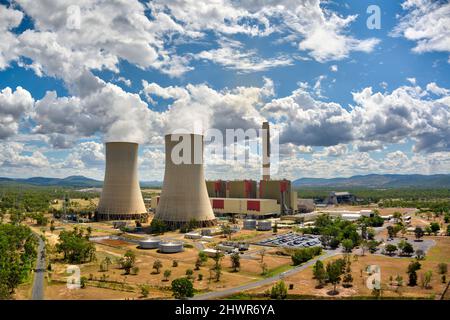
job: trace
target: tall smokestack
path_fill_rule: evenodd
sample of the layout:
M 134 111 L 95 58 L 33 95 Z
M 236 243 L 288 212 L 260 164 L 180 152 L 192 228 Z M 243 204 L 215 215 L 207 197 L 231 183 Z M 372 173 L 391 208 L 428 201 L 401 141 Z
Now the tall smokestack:
M 169 226 L 178 228 L 188 222 L 195 219 L 199 226 L 210 226 L 215 224 L 216 220 L 209 199 L 204 175 L 203 158 L 203 152 L 204 144 L 202 135 L 194 134 L 169 134 L 165 136 L 165 168 L 164 181 L 159 203 L 156 212 L 155 219 L 163 221 Z
M 262 127 L 262 176 L 262 180 L 270 180 L 270 133 L 269 122 L 263 122 Z
M 106 150 L 106 162 L 104 182 L 97 212 L 97 220 L 108 220 L 117 219 L 121 220 L 130 219 L 136 219 L 140 218 L 142 214 L 147 212 L 144 203 L 139 185 L 138 170 L 138 144 L 126 142 L 109 142 L 105 144 Z

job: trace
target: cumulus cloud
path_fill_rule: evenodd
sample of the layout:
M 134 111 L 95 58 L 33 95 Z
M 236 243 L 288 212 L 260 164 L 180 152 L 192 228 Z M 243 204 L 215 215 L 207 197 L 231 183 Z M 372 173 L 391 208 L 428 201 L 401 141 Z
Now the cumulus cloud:
M 165 99 L 173 99 L 168 108 L 163 114 L 166 123 L 165 132 L 173 132 L 176 130 L 186 130 L 190 132 L 204 133 L 206 129 L 213 128 L 221 130 L 237 128 L 244 129 L 255 128 L 259 128 L 264 118 L 260 115 L 259 110 L 265 100 L 274 94 L 273 87 L 273 83 L 269 78 L 264 78 L 264 85 L 261 87 L 237 87 L 233 89 L 225 89 L 217 91 L 205 84 L 199 84 L 197 85 L 189 84 L 184 87 L 170 86 L 164 88 L 155 83 L 143 82 L 143 91 L 150 99 L 154 96 Z
M 39 151 L 35 151 L 28 155 L 24 153 L 25 149 L 24 144 L 15 142 L 7 142 L 0 144 L 0 166 L 5 167 L 17 167 L 36 168 L 45 167 L 49 165 L 48 159 Z
M 0 139 L 4 139 L 18 133 L 19 124 L 23 116 L 24 117 L 26 113 L 30 111 L 33 105 L 34 100 L 29 92 L 21 87 L 17 87 L 15 91 L 8 87 L 5 87 L 0 93 Z
M 64 168 L 72 168 L 79 169 L 97 167 L 103 167 L 105 161 L 104 148 L 103 144 L 93 141 L 89 141 L 85 142 L 82 142 L 76 145 L 76 146 L 61 165 Z
M 355 142 L 361 151 L 380 150 L 384 144 L 402 142 L 409 138 L 415 142 L 414 149 L 417 152 L 423 151 L 427 152 L 448 151 L 450 138 L 450 96 L 441 96 L 435 99 L 427 98 L 428 92 L 417 86 L 402 86 L 389 93 L 373 92 L 371 87 L 365 88 L 358 92 L 353 92 L 353 99 L 356 105 L 345 108 L 339 104 L 332 102 L 324 102 L 313 98 L 307 87 L 301 86 L 289 96 L 272 100 L 261 109 L 262 114 L 273 118 L 280 124 L 281 132 L 280 143 L 293 143 L 297 145 L 318 146 L 328 147 L 351 142 Z M 443 88 L 438 89 L 431 83 L 427 89 L 445 93 Z
M 66 135 L 73 135 L 79 137 L 90 137 L 97 133 L 103 134 L 105 141 L 130 141 L 143 143 L 151 140 L 162 126 L 160 122 L 161 115 L 149 109 L 146 103 L 142 101 L 139 95 L 125 92 L 118 86 L 111 84 L 106 84 L 103 88 L 83 98 L 75 97 L 58 97 L 55 92 L 49 91 L 41 100 L 37 101 L 32 117 L 37 124 L 33 132 L 47 134 L 60 134 L 57 139 L 61 139 Z
M 450 90 L 440 87 L 434 82 L 430 82 L 432 83 L 427 84 L 426 89 L 427 91 L 439 96 L 444 95 L 449 95 L 450 91 Z
M 280 143 L 293 143 L 298 145 L 315 146 L 331 146 L 340 143 L 345 143 L 353 140 L 353 131 L 351 113 L 337 103 L 315 100 L 305 88 L 300 87 L 289 96 L 273 100 L 265 105 L 262 109 L 263 114 L 274 118 L 278 122 L 283 124 L 280 139 Z
M 0 5 L 0 32 L 2 36 L 0 43 L 0 70 L 4 69 L 8 66 L 10 61 L 18 59 L 15 51 L 19 42 L 16 38 L 10 31 L 13 28 L 17 27 L 21 22 L 24 14 L 20 11 L 8 8 L 4 5 Z
M 320 152 L 313 155 L 316 157 L 339 157 L 344 155 L 347 154 L 348 149 L 346 145 L 344 144 L 340 144 L 333 146 L 325 147 L 322 152 Z
M 450 31 L 448 27 L 450 24 L 450 4 L 446 1 L 420 0 L 407 0 L 402 3 L 402 8 L 408 12 L 401 18 L 399 23 L 395 28 L 392 34 L 394 36 L 401 36 L 409 40 L 416 42 L 416 46 L 413 49 L 414 52 L 420 53 L 437 51 L 442 52 L 450 52 Z

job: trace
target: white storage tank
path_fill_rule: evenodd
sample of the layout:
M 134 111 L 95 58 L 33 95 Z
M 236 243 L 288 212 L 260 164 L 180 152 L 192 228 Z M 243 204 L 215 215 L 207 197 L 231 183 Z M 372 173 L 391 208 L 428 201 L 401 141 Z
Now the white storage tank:
M 164 242 L 160 242 L 159 247 L 160 252 L 163 253 L 176 253 L 181 252 L 184 250 L 183 246 L 183 242 L 179 241 L 166 241 Z
M 260 220 L 262 221 L 258 221 L 257 228 L 258 231 L 270 231 L 272 229 L 272 225 L 271 221 L 267 220 Z
M 187 233 L 183 236 L 187 239 L 199 239 L 203 236 L 199 233 L 195 232 L 191 232 Z
M 245 221 L 244 219 L 243 225 L 243 229 L 248 230 L 255 230 L 256 228 L 256 220 L 252 219 L 246 219 Z
M 143 249 L 155 249 L 159 247 L 161 240 L 157 238 L 148 238 L 150 239 L 146 239 L 139 241 L 139 247 Z
M 220 254 L 220 251 L 215 249 L 208 248 L 201 251 L 203 252 L 209 257 L 215 257 L 219 252 Z

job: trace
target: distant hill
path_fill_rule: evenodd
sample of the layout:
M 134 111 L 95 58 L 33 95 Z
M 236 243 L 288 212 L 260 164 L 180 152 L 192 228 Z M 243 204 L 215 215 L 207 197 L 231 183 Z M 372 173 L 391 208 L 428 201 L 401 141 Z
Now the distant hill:
M 332 178 L 328 179 L 322 178 L 303 178 L 293 181 L 294 187 L 315 187 L 320 188 L 324 187 L 331 188 L 350 188 L 354 187 L 361 188 L 407 188 L 411 187 L 416 188 L 450 188 L 450 174 L 427 175 L 409 174 L 411 175 L 389 174 L 370 174 L 368 175 L 360 175 L 344 178 Z M 88 188 L 95 187 L 102 187 L 103 181 L 93 179 L 82 176 L 71 176 L 64 178 L 35 177 L 24 179 L 17 179 L 0 177 L 0 185 L 15 185 L 20 184 L 36 186 L 51 186 Z M 140 181 L 141 188 L 162 187 L 162 181 Z
M 93 179 L 82 176 L 68 176 L 70 177 L 61 178 L 35 177 L 23 179 L 17 179 L 0 177 L 0 185 L 20 185 L 20 184 L 36 186 L 49 186 L 72 187 L 80 187 L 84 188 L 103 187 L 103 181 Z M 141 187 L 158 187 L 162 186 L 162 181 L 140 181 Z
M 296 187 L 322 187 L 345 188 L 357 187 L 374 188 L 407 188 L 411 187 L 418 188 L 450 188 L 450 174 L 423 175 L 415 174 L 399 175 L 401 174 L 370 174 L 368 175 L 360 175 L 344 178 L 332 178 L 328 179 L 322 178 L 303 178 L 293 181 L 293 185 Z

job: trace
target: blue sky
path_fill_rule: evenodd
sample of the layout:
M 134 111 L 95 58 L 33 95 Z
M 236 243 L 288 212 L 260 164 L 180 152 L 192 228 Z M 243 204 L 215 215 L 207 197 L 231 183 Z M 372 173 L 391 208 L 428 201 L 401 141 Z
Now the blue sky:
M 1 0 L 0 5 L 0 116 L 0 176 L 25 177 L 40 175 L 60 177 L 79 174 L 101 179 L 103 175 L 104 157 L 103 141 L 112 140 L 140 142 L 141 180 L 161 180 L 163 175 L 163 135 L 176 127 L 200 121 L 204 128 L 233 129 L 257 129 L 263 120 L 270 120 L 273 129 L 280 131 L 280 169 L 273 175 L 286 178 L 347 176 L 374 173 L 447 173 L 450 168 L 450 119 L 450 35 L 445 26 L 450 24 L 450 4 L 446 1 L 409 0 L 403 1 L 296 1 L 284 0 L 239 2 L 234 0 L 206 1 L 198 8 L 198 2 L 189 0 L 167 1 L 65 1 L 54 3 L 27 0 L 9 1 Z M 251 179 L 260 177 L 258 156 L 248 163 L 225 164 L 219 159 L 206 159 L 206 175 L 210 178 L 232 179 L 248 175 Z M 380 29 L 370 29 L 366 26 L 368 5 L 377 5 L 380 10 Z

